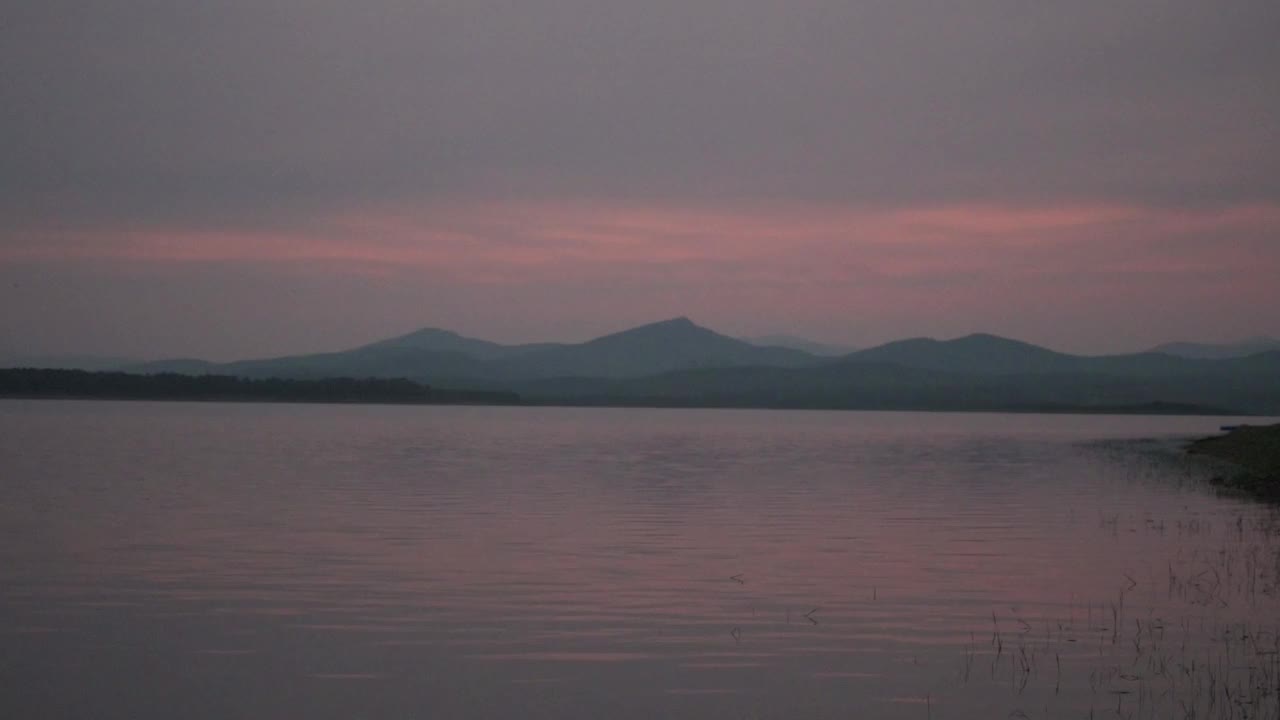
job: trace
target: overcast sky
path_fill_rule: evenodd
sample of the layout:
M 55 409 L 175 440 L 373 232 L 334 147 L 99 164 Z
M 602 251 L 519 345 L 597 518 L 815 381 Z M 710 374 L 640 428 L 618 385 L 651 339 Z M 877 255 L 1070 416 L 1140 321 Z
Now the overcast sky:
M 1079 353 L 1133 350 L 1171 339 L 1225 340 L 1280 331 L 1280 2 L 1079 0 L 1071 3 L 773 0 L 526 1 L 292 0 L 39 0 L 6 8 L 0 41 L 0 351 L 229 358 L 340 348 L 430 325 L 499 341 L 576 340 L 679 314 L 729 334 L 791 333 L 861 345 L 921 334 L 946 337 L 984 330 Z

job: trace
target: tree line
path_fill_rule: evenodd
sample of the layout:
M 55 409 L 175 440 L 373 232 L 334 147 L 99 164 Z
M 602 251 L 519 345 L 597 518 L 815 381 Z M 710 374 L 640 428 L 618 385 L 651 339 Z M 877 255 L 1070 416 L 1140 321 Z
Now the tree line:
M 225 375 L 186 375 L 174 373 L 143 374 L 56 369 L 15 368 L 0 370 L 0 396 L 34 398 L 73 398 L 240 401 L 358 403 L 455 404 L 515 404 L 521 401 L 516 392 L 440 389 L 406 379 L 357 378 L 341 377 L 306 380 L 279 378 L 254 379 Z

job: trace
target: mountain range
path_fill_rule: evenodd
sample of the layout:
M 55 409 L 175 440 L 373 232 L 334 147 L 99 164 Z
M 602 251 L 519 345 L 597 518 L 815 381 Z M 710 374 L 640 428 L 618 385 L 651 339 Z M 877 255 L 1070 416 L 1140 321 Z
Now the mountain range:
M 1162 351 L 1106 356 L 1077 356 L 994 335 L 976 334 L 952 340 L 909 339 L 833 356 L 802 350 L 789 338 L 777 338 L 792 347 L 731 338 L 680 317 L 627 330 L 580 343 L 543 343 L 503 345 L 432 327 L 343 351 L 218 363 L 189 358 L 129 364 L 116 369 L 137 373 L 221 374 L 250 378 L 406 378 L 437 387 L 516 391 L 527 402 L 552 404 L 789 407 L 892 409 L 1152 411 L 1280 413 L 1280 348 L 1233 355 L 1220 346 L 1175 345 Z
M 169 360 L 131 365 L 120 369 L 133 372 L 212 372 L 250 377 L 280 376 L 298 378 L 328 377 L 338 374 L 366 377 L 403 377 L 440 384 L 490 385 L 496 383 L 568 377 L 608 378 L 612 379 L 638 377 L 680 370 L 750 366 L 800 367 L 821 362 L 819 357 L 791 348 L 759 346 L 716 333 L 683 317 L 629 329 L 581 343 L 545 343 L 506 345 L 465 337 L 446 330 L 429 328 L 340 352 L 292 356 L 218 364 L 189 359 Z

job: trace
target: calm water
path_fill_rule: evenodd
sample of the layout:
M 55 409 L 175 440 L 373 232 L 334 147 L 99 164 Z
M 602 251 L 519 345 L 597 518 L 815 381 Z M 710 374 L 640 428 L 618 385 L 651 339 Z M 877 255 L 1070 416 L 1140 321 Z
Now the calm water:
M 1277 717 L 1280 525 L 1273 510 L 1209 494 L 1195 473 L 1161 453 L 1176 438 L 1213 432 L 1223 419 L 1006 415 L 42 402 L 0 401 L 0 717 L 65 718 L 767 718 Z

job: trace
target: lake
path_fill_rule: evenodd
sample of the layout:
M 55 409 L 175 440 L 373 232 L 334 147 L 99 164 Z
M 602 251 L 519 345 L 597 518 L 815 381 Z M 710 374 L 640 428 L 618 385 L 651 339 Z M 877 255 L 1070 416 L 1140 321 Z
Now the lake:
M 1215 496 L 1203 481 L 1208 471 L 1175 459 L 1179 439 L 1216 432 L 1225 418 L 913 413 L 0 401 L 0 716 L 18 718 L 797 718 L 1280 717 L 1280 515 L 1261 505 Z

